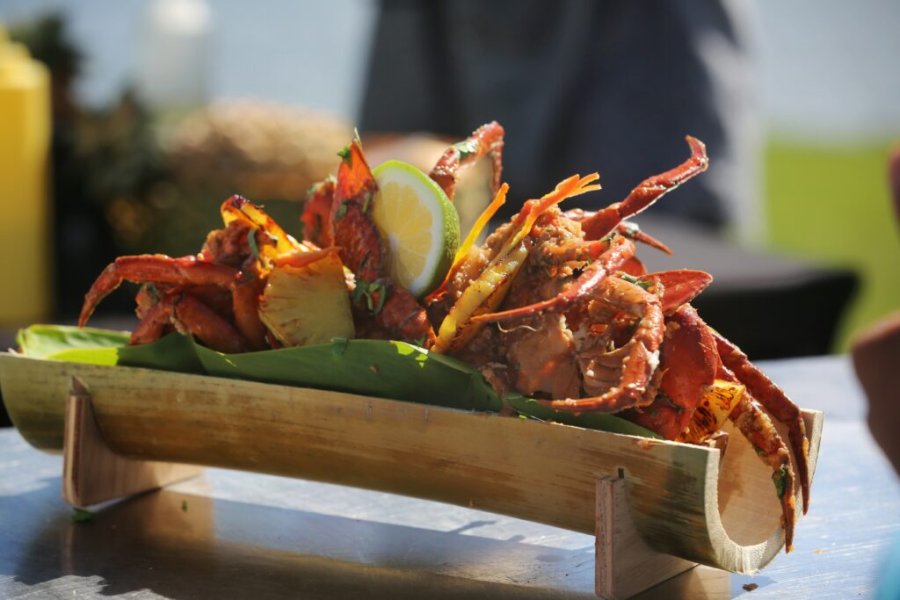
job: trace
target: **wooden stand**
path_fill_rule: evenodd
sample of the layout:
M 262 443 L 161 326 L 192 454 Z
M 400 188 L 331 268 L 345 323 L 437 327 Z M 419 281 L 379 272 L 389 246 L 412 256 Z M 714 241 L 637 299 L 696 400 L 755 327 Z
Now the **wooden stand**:
M 90 395 L 86 387 L 74 376 L 66 404 L 63 455 L 63 496 L 66 502 L 77 507 L 84 507 L 157 489 L 195 476 L 204 471 L 202 467 L 136 459 L 121 456 L 108 447 L 99 430 L 95 419 Z
M 642 539 L 634 526 L 627 503 L 626 482 L 622 476 L 601 478 L 597 481 L 595 547 L 595 592 L 597 596 L 610 600 L 619 600 L 629 598 L 659 583 L 697 566 L 697 563 L 654 551 Z
M 97 426 L 89 390 L 74 376 L 66 404 L 63 455 L 63 495 L 66 502 L 77 507 L 84 507 L 161 488 L 198 475 L 203 471 L 202 467 L 136 459 L 119 455 L 108 446 Z M 620 600 L 629 598 L 663 581 L 692 568 L 698 564 L 651 550 L 642 539 L 633 524 L 627 503 L 626 482 L 621 474 L 617 477 L 603 477 L 597 480 L 596 492 L 595 591 L 598 597 L 610 600 Z

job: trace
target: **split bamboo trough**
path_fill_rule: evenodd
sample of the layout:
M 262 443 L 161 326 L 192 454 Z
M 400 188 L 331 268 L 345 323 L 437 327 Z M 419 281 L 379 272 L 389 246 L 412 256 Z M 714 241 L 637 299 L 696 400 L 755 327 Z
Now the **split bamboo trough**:
M 75 381 L 88 391 L 99 432 L 113 453 L 138 459 L 229 468 L 336 483 L 440 501 L 508 515 L 589 534 L 598 533 L 598 481 L 613 477 L 621 480 L 625 506 L 640 537 L 653 551 L 735 572 L 752 573 L 766 565 L 784 546 L 780 507 L 769 470 L 739 433 L 729 434 L 727 445 L 708 447 L 589 430 L 571 426 L 328 391 L 125 367 L 108 367 L 35 359 L 9 353 L 0 355 L 0 385 L 10 416 L 22 435 L 37 448 L 52 451 L 62 450 L 66 400 Z M 816 465 L 823 420 L 821 412 L 804 411 L 810 443 L 811 473 Z

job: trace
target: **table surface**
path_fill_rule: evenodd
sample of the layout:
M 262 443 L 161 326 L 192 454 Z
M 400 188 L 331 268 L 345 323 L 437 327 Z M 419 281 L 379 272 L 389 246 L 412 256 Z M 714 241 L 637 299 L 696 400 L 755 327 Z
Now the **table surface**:
M 365 597 L 418 598 L 593 598 L 594 542 L 590 536 L 466 508 L 350 488 L 258 474 L 209 469 L 199 478 L 95 510 L 90 522 L 73 522 L 73 511 L 61 498 L 61 457 L 32 450 L 13 429 L 0 431 L 0 598 L 91 597 L 155 598 L 288 597 L 317 598 Z M 763 572 L 751 576 L 733 575 L 701 566 L 643 593 L 639 598 L 852 598 L 872 596 L 885 554 L 900 534 L 900 492 L 897 478 L 865 426 L 865 401 L 846 356 L 763 362 L 762 367 L 802 406 L 825 410 L 826 420 L 809 513 L 797 527 L 794 553 L 777 557 Z

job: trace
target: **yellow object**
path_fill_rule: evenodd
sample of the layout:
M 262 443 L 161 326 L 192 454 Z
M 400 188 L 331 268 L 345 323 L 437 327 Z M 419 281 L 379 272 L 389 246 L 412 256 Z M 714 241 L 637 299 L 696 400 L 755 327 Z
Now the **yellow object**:
M 48 318 L 50 314 L 50 218 L 47 194 L 49 146 L 51 130 L 51 117 L 49 76 L 45 67 L 30 57 L 24 46 L 10 42 L 4 29 L 0 25 L 0 207 L 0 262 L 2 266 L 4 283 L 0 295 L 0 325 L 15 326 Z
M 716 379 L 703 393 L 702 398 L 691 421 L 684 432 L 678 437 L 678 441 L 694 443 L 701 443 L 714 433 L 720 430 L 727 420 L 730 414 L 741 400 L 745 392 L 745 387 L 737 383 Z
M 259 305 L 259 317 L 273 335 L 285 346 L 298 346 L 327 343 L 334 337 L 352 338 L 356 335 L 343 266 L 336 248 L 329 248 L 315 253 L 301 252 L 278 261 L 271 272 Z
M 372 210 L 372 219 L 388 246 L 390 273 L 393 279 L 417 296 L 421 296 L 435 288 L 443 279 L 453 260 L 460 241 L 460 224 L 456 210 L 441 188 L 424 173 L 412 165 L 391 159 L 374 169 L 373 174 L 379 188 Z

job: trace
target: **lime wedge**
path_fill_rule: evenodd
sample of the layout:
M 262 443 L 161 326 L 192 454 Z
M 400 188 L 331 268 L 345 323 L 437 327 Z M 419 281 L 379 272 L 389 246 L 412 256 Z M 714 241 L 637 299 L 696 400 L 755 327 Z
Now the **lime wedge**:
M 460 226 L 457 211 L 441 188 L 423 172 L 412 165 L 392 159 L 380 165 L 372 171 L 379 188 L 372 207 L 372 218 L 388 246 L 390 276 L 416 296 L 421 297 L 440 284 L 451 264 L 460 241 Z

